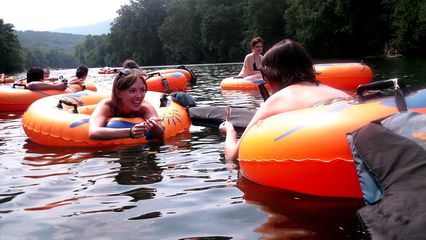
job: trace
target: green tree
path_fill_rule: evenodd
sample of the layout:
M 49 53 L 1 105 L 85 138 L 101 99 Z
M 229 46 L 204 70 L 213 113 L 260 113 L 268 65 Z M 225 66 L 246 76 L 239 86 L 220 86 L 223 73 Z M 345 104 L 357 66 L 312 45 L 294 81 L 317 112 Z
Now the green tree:
M 199 24 L 197 21 L 196 10 L 197 0 L 175 0 L 169 2 L 167 9 L 167 16 L 164 20 L 163 24 L 158 29 L 160 39 L 161 39 L 167 62 L 172 63 L 194 63 L 202 61 L 199 53 L 201 53 Z
M 243 38 L 242 34 L 240 30 L 242 27 L 242 20 L 243 12 L 240 5 L 236 4 L 230 5 L 221 4 L 217 5 L 209 5 L 204 13 L 201 25 L 201 40 L 207 54 L 206 60 L 210 62 L 227 62 L 242 57 L 245 52 L 240 43 L 242 42 Z
M 161 64 L 165 62 L 163 58 L 162 44 L 158 33 L 158 29 L 162 24 L 166 15 L 166 0 L 132 0 L 129 5 L 122 6 L 118 12 L 119 16 L 114 21 L 109 36 L 107 49 L 109 53 L 106 57 L 107 63 L 115 65 L 120 64 L 126 59 L 130 58 L 136 61 L 140 64 L 145 65 Z
M 76 66 L 77 65 L 77 61 L 74 55 L 64 51 L 63 49 L 49 49 L 49 50 L 45 52 L 45 56 L 47 63 L 44 67 L 61 68 L 72 68 Z
M 83 43 L 76 46 L 75 51 L 75 55 L 80 63 L 84 64 L 90 67 L 95 67 L 108 65 L 105 60 L 106 58 L 107 52 L 106 50 L 108 42 L 108 38 L 107 35 L 103 35 L 97 36 L 88 35 Z
M 396 49 L 407 55 L 411 55 L 426 56 L 426 1 L 412 0 L 384 0 L 384 6 L 390 11 L 389 15 L 392 35 L 387 44 L 387 47 Z
M 26 61 L 25 65 L 27 68 L 32 67 L 43 67 L 48 66 L 48 62 L 44 53 L 40 48 L 35 48 L 27 49 L 26 47 L 25 52 L 25 57 Z
M 345 19 L 341 16 L 347 11 L 343 10 L 347 7 L 342 2 L 342 0 L 328 0 L 322 1 L 308 0 L 304 1 L 294 0 L 288 0 L 289 4 L 285 14 L 286 31 L 289 37 L 294 39 L 303 43 L 307 50 L 314 56 L 334 56 L 338 53 L 339 41 L 344 41 L 350 31 L 348 27 L 347 19 Z
M 381 4 L 376 1 L 368 0 L 360 2 L 355 0 L 330 0 L 320 1 L 308 0 L 304 1 L 294 0 L 289 0 L 288 8 L 285 13 L 286 30 L 288 37 L 295 39 L 303 43 L 310 53 L 316 57 L 355 57 L 364 56 L 370 52 L 374 52 L 381 51 L 382 47 L 389 32 L 385 16 L 385 12 Z
M 3 19 L 0 19 L 0 72 L 10 73 L 23 71 L 24 63 L 23 50 L 16 35 L 13 32 L 13 25 L 11 24 L 4 23 Z
M 285 26 L 284 14 L 287 7 L 287 0 L 246 0 L 244 4 L 244 20 L 243 33 L 245 37 L 242 46 L 246 49 L 249 45 L 251 39 L 256 36 L 260 36 L 266 41 L 265 45 L 266 44 L 270 46 L 283 39 L 286 33 Z

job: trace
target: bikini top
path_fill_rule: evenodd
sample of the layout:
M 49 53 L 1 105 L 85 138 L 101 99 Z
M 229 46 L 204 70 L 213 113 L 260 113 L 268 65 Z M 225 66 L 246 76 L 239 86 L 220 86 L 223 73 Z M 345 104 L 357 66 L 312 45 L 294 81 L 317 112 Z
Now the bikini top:
M 255 57 L 253 54 L 253 61 L 254 59 L 253 66 L 253 71 L 260 71 L 260 69 L 258 69 L 256 64 Z

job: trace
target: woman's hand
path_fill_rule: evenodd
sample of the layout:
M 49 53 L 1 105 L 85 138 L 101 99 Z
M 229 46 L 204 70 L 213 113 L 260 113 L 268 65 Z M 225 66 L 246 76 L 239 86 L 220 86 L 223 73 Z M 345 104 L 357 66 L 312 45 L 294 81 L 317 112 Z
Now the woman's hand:
M 133 138 L 140 138 L 145 136 L 145 134 L 149 129 L 149 128 L 146 123 L 147 122 L 143 122 L 135 125 L 130 129 L 130 136 Z
M 228 121 L 224 121 L 219 127 L 219 132 L 220 130 L 221 134 L 225 136 L 225 142 L 224 146 L 225 150 L 225 157 L 228 159 L 237 159 L 238 155 L 239 145 L 239 143 L 237 139 L 237 134 L 232 123 Z
M 139 123 L 133 126 L 130 131 L 130 136 L 132 136 L 134 138 L 140 138 L 145 136 L 146 132 L 156 129 L 162 129 L 161 120 L 161 119 L 156 117 L 152 117 L 145 121 L 146 122 Z
M 150 117 L 150 118 L 145 121 L 147 122 L 145 122 L 152 134 L 154 138 L 162 140 L 164 139 L 164 128 L 163 128 L 161 119 L 158 117 Z
M 226 134 L 233 131 L 234 133 L 235 131 L 234 127 L 232 123 L 228 121 L 224 121 L 221 125 L 220 123 L 219 129 L 220 133 L 224 136 L 226 136 Z
M 145 122 L 147 125 L 149 129 L 156 128 L 162 128 L 161 121 L 161 119 L 157 117 L 152 117 L 150 118 Z

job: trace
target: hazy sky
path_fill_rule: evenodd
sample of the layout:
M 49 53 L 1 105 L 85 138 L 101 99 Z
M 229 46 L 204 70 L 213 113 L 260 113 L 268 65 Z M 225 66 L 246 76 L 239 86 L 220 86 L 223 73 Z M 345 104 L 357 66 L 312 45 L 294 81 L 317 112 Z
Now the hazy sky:
M 46 31 L 52 30 L 64 27 L 70 27 L 79 26 L 102 22 L 108 20 L 118 17 L 117 12 L 121 5 L 129 4 L 130 0 L 0 0 L 0 17 L 7 23 L 13 24 L 15 30 L 23 30 Z

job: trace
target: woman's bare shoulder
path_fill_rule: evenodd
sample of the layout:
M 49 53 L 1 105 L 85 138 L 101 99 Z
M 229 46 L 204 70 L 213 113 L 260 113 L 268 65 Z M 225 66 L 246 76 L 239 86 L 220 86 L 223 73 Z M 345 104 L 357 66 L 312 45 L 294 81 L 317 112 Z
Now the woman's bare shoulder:
M 252 53 L 250 53 L 246 55 L 244 59 L 244 61 L 252 61 L 250 60 L 254 57 L 252 57 Z
M 98 103 L 96 108 L 104 114 L 108 113 L 108 115 L 112 115 L 113 104 L 111 99 L 103 99 Z

